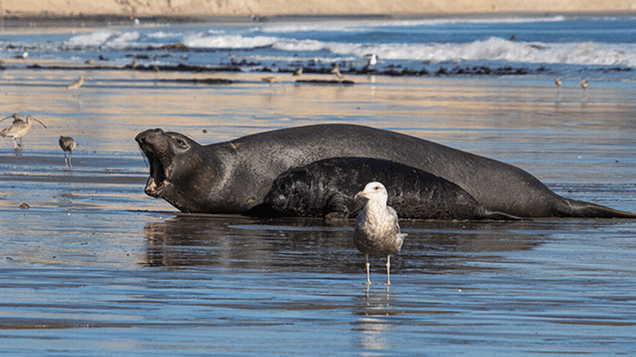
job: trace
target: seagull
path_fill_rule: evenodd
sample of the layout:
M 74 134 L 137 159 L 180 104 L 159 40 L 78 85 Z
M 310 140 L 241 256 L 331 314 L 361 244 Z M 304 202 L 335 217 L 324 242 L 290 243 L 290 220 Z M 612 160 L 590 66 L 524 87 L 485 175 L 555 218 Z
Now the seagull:
M 22 141 L 22 137 L 28 132 L 32 125 L 31 120 L 37 121 L 45 128 L 47 128 L 46 125 L 39 120 L 31 116 L 27 116 L 25 120 L 22 120 L 17 113 L 12 116 L 4 118 L 0 121 L 7 119 L 12 118 L 14 119 L 13 123 L 8 127 L 0 131 L 0 135 L 4 138 L 8 137 L 12 137 L 16 151 L 21 148 Z M 19 144 L 16 142 L 16 138 L 21 139 Z
M 388 194 L 384 185 L 378 182 L 370 182 L 365 186 L 364 190 L 357 193 L 355 199 L 362 197 L 367 199 L 367 203 L 361 212 L 357 215 L 353 236 L 354 244 L 359 251 L 366 256 L 367 285 L 371 284 L 369 272 L 369 257 L 387 257 L 387 285 L 390 285 L 390 256 L 395 254 L 400 251 L 406 234 L 400 233 L 397 212 L 391 207 L 387 206 Z
M 334 63 L 334 65 L 331 72 L 335 74 L 339 80 L 343 80 L 344 77 L 339 70 L 339 66 L 338 63 Z
M 375 54 L 367 54 L 363 57 L 368 61 L 367 63 L 367 67 L 372 67 L 376 65 L 378 61 L 378 56 Z
M 297 69 L 296 69 L 293 74 L 293 76 L 298 76 L 302 75 L 303 71 L 303 68 L 301 67 Z
M 584 90 L 585 89 L 588 87 L 588 82 L 584 79 L 582 79 L 581 82 L 581 86 Z
M 560 78 L 557 77 L 555 81 L 556 86 L 559 87 L 562 85 L 562 80 L 561 82 Z
M 26 59 L 29 55 L 30 54 L 26 51 L 21 54 L 15 55 L 14 58 L 17 59 Z
M 59 144 L 62 149 L 64 153 L 65 165 L 70 168 L 72 168 L 71 157 L 72 159 L 72 152 L 76 146 L 76 144 L 73 138 L 71 137 L 60 136 L 59 140 Z M 69 152 L 68 159 L 67 157 L 66 152 Z
M 72 83 L 67 86 L 67 89 L 72 90 L 80 88 L 83 85 L 84 79 L 83 75 L 80 75 L 78 79 Z

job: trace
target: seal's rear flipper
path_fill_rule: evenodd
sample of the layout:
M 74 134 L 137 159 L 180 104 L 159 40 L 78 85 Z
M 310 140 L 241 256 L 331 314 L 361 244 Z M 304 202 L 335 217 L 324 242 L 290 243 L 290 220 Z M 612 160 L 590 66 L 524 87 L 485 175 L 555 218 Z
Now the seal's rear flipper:
M 478 218 L 482 219 L 499 220 L 507 220 L 511 221 L 526 220 L 531 220 L 531 218 L 524 217 L 520 217 L 501 212 L 496 211 L 492 211 L 487 209 L 482 206 L 477 210 Z
M 569 199 L 564 199 L 564 204 L 559 207 L 558 212 L 555 213 L 555 216 L 566 217 L 575 217 L 598 218 L 636 218 L 636 213 L 618 210 L 608 207 L 584 201 Z

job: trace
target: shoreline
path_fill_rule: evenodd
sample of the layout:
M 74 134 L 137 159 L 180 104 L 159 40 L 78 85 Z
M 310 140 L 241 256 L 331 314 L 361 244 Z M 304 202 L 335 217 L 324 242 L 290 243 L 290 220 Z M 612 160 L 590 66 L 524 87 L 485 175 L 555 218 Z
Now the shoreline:
M 625 17 L 636 16 L 636 11 L 607 11 L 536 11 L 502 12 L 448 13 L 392 14 L 286 14 L 266 16 L 218 15 L 185 16 L 181 15 L 137 16 L 137 17 L 121 15 L 77 15 L 73 16 L 29 15 L 22 16 L 14 15 L 0 17 L 0 28 L 37 28 L 58 27 L 63 23 L 65 27 L 89 27 L 122 26 L 134 24 L 133 19 L 145 24 L 152 23 L 156 24 L 167 23 L 183 24 L 188 23 L 209 23 L 232 24 L 303 22 L 359 21 L 383 20 L 388 21 L 439 19 L 472 19 L 517 17 L 522 18 L 537 18 L 561 16 L 574 18 L 579 17 Z

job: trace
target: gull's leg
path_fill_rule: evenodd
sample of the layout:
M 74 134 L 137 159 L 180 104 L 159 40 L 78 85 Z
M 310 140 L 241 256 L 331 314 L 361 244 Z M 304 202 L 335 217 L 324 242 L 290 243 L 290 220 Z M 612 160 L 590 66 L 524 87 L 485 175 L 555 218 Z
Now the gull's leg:
M 386 286 L 391 285 L 390 280 L 390 255 L 388 255 L 387 258 L 386 269 L 387 267 L 387 281 Z
M 367 253 L 365 256 L 366 260 L 366 266 L 367 280 L 366 284 L 369 285 L 371 285 L 372 284 L 370 280 L 370 264 L 368 258 L 369 258 Z

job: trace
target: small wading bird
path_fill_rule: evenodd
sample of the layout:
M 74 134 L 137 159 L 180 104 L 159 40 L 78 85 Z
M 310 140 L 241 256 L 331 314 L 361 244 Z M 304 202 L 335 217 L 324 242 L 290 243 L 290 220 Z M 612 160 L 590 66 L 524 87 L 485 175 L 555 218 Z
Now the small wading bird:
M 71 163 L 72 156 L 72 152 L 76 146 L 76 144 L 73 138 L 71 137 L 60 136 L 59 141 L 59 145 L 62 149 L 64 153 L 65 165 L 70 168 L 72 168 L 72 161 Z M 69 153 L 67 159 L 67 152 Z
M 280 83 L 280 80 L 273 76 L 267 76 L 269 77 L 264 77 L 263 76 L 262 81 L 269 83 L 271 86 L 274 83 Z
M 297 69 L 296 69 L 293 74 L 293 76 L 298 76 L 302 75 L 303 71 L 303 68 L 301 67 Z
M 25 120 L 22 120 L 17 113 L 16 113 L 9 117 L 3 118 L 0 122 L 10 118 L 14 119 L 13 123 L 8 127 L 0 131 L 0 135 L 4 138 L 8 137 L 12 137 L 14 143 L 14 147 L 18 152 L 21 147 L 22 143 L 22 137 L 28 132 L 32 125 L 32 120 L 37 122 L 41 124 L 44 128 L 47 128 L 46 125 L 39 120 L 31 116 L 27 116 Z M 20 139 L 20 143 L 16 142 L 16 138 Z
M 342 81 L 344 77 L 339 70 L 339 66 L 338 63 L 334 63 L 334 65 L 332 69 L 331 73 L 334 73 L 338 79 Z
M 562 85 L 562 80 L 561 82 L 560 78 L 557 77 L 555 81 L 556 86 L 559 87 Z
M 78 79 L 67 86 L 67 89 L 72 90 L 80 88 L 83 85 L 84 79 L 83 75 L 80 75 Z
M 357 199 L 361 197 L 367 199 L 367 203 L 356 219 L 353 237 L 355 247 L 365 256 L 366 261 L 367 285 L 371 285 L 369 269 L 369 257 L 387 257 L 386 267 L 387 269 L 387 285 L 390 285 L 390 256 L 395 254 L 400 251 L 406 234 L 400 233 L 397 212 L 391 207 L 387 206 L 388 194 L 384 185 L 378 182 L 371 182 L 366 185 L 363 191 L 358 192 L 355 197 Z
M 582 79 L 581 82 L 581 86 L 584 90 L 585 89 L 588 87 L 588 82 L 584 79 Z

